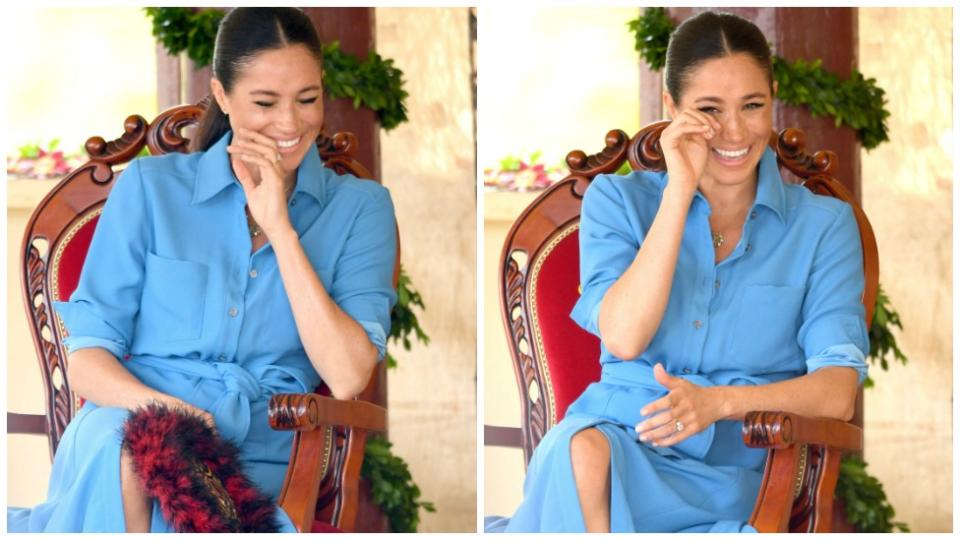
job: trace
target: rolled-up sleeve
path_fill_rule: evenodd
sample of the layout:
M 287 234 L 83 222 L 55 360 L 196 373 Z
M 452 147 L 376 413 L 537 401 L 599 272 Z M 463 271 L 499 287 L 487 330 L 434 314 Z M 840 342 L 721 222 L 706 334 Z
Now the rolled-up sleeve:
M 142 292 L 147 236 L 146 208 L 138 159 L 134 160 L 117 179 L 109 195 L 97 224 L 82 270 L 78 286 L 67 302 L 54 302 L 54 308 L 68 331 L 64 343 L 70 353 L 85 348 L 97 347 L 106 349 L 119 359 L 129 351 Z
M 390 330 L 390 312 L 398 297 L 392 283 L 397 246 L 395 213 L 388 191 L 384 188 L 376 193 L 360 212 L 350 228 L 343 253 L 337 261 L 333 283 L 329 293 L 341 309 L 362 327 L 378 352 L 378 361 L 384 357 Z
M 833 223 L 822 237 L 817 247 L 808 281 L 807 291 L 802 308 L 803 323 L 798 333 L 798 342 L 805 354 L 808 373 L 824 367 L 840 366 L 856 369 L 860 384 L 867 376 L 867 367 L 865 356 L 870 352 L 862 296 L 864 288 L 864 279 L 862 251 L 858 229 L 851 206 L 844 204 Z
M 629 267 L 638 251 L 643 238 L 630 224 L 622 195 L 609 176 L 602 175 L 595 178 L 585 193 L 582 206 L 579 236 L 580 258 L 580 278 L 581 294 L 569 316 L 580 326 L 600 338 L 598 323 L 600 306 L 606 292 Z

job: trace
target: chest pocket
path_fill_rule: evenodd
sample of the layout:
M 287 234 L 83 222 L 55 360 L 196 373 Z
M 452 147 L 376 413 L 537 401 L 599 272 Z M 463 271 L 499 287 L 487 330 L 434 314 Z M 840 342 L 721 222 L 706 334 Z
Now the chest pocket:
M 783 370 L 788 363 L 796 359 L 798 348 L 797 339 L 801 318 L 801 312 L 805 289 L 801 287 L 756 285 L 745 287 L 744 292 L 739 302 L 737 316 L 731 336 L 732 345 L 730 350 L 732 362 L 745 368 L 748 373 L 760 374 Z
M 203 263 L 161 257 L 148 252 L 146 260 L 145 275 L 138 325 L 138 339 L 158 339 L 162 341 L 177 341 L 197 339 L 202 335 L 203 318 L 207 290 L 208 268 Z

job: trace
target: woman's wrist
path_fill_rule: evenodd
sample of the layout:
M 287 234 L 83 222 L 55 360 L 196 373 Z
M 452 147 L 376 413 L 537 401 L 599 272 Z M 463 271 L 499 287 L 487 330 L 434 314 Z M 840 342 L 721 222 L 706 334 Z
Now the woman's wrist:
M 693 198 L 697 190 L 697 186 L 695 182 L 681 181 L 675 181 L 675 179 L 671 179 L 665 188 L 663 194 L 663 200 L 680 203 L 687 206 Z

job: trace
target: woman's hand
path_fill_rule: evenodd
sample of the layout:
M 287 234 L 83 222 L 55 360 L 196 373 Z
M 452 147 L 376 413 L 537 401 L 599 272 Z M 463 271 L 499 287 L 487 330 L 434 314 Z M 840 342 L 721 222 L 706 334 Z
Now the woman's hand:
M 200 417 L 215 433 L 217 432 L 215 420 L 211 414 L 207 411 L 194 406 L 189 403 L 169 395 L 166 395 L 162 398 L 158 398 L 156 401 L 172 410 L 176 410 L 182 413 Z
M 274 140 L 259 133 L 238 127 L 234 133 L 231 143 L 227 148 L 235 172 L 246 195 L 247 203 L 251 216 L 269 238 L 275 233 L 290 225 L 288 212 L 286 191 L 283 179 L 284 175 L 280 165 L 280 155 Z
M 721 129 L 719 122 L 709 115 L 701 111 L 689 108 L 680 112 L 664 130 L 661 135 L 660 142 L 669 176 L 669 185 L 677 185 L 692 196 L 704 172 L 709 154 L 708 140 L 714 137 Z
M 659 363 L 654 366 L 654 375 L 657 381 L 670 391 L 667 395 L 643 407 L 640 412 L 644 417 L 654 415 L 636 425 L 636 429 L 639 439 L 644 442 L 649 442 L 654 446 L 672 446 L 705 429 L 722 417 L 719 395 L 715 388 L 699 386 L 682 378 L 669 375 Z M 683 430 L 677 431 L 677 421 L 681 422 Z

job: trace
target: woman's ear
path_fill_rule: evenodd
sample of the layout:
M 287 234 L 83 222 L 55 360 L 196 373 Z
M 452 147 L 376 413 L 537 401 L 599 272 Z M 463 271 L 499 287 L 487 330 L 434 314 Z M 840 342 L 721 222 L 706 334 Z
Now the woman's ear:
M 662 97 L 665 108 L 671 120 L 677 117 L 677 108 L 675 103 L 668 90 L 663 90 Z
M 229 108 L 226 95 L 225 90 L 221 82 L 215 78 L 211 78 L 210 85 L 211 93 L 221 110 L 227 115 L 229 115 Z

